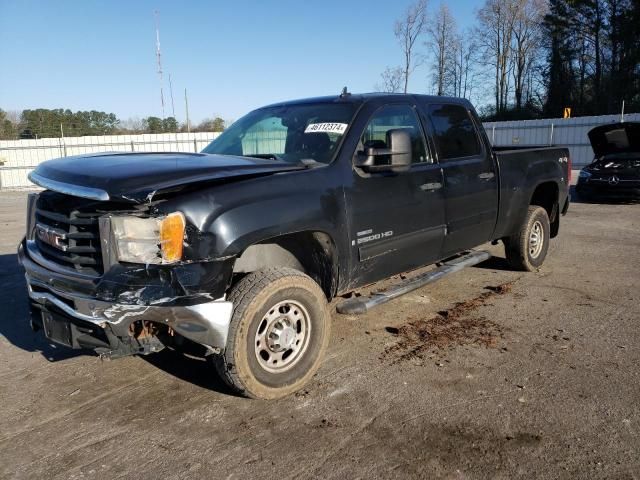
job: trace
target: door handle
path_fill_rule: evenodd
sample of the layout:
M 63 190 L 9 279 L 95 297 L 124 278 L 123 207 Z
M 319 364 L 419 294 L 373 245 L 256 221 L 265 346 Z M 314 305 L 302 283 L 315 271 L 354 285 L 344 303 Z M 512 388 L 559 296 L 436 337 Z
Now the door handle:
M 443 184 L 439 182 L 435 182 L 433 183 L 426 183 L 420 186 L 421 191 L 433 191 L 442 188 Z
M 492 172 L 483 172 L 485 173 L 480 173 L 478 176 L 479 179 L 487 180 L 491 179 L 495 177 L 495 174 Z

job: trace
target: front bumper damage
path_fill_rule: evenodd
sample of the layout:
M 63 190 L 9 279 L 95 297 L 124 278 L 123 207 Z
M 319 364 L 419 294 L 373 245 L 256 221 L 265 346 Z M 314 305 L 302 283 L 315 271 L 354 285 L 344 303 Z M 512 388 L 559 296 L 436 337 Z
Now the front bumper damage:
M 153 336 L 136 335 L 133 324 L 152 323 L 163 326 L 162 331 L 177 334 L 214 352 L 225 348 L 233 306 L 224 297 L 207 301 L 201 295 L 198 300 L 179 298 L 150 300 L 142 304 L 132 304 L 115 301 L 105 301 L 87 293 L 87 289 L 78 284 L 77 288 L 70 288 L 75 280 L 66 275 L 46 269 L 32 259 L 22 244 L 19 248 L 19 259 L 26 272 L 25 276 L 32 309 L 31 325 L 34 330 L 43 329 L 46 336 L 53 341 L 71 348 L 90 348 L 101 354 L 112 357 L 134 354 L 146 354 L 163 349 L 163 343 Z

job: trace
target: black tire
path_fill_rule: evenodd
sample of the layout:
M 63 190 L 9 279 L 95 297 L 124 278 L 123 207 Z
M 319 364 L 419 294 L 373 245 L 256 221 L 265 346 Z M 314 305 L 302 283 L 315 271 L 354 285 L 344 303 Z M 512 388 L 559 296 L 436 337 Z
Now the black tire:
M 281 398 L 298 390 L 307 383 L 319 367 L 330 336 L 330 315 L 326 298 L 320 286 L 304 273 L 290 268 L 272 268 L 248 274 L 233 287 L 228 296 L 234 307 L 226 348 L 223 353 L 215 358 L 216 367 L 221 378 L 235 391 L 250 398 L 270 399 Z
M 525 220 L 517 233 L 510 237 L 504 239 L 506 257 L 511 267 L 517 270 L 530 271 L 535 271 L 542 266 L 548 252 L 550 237 L 550 224 L 548 214 L 544 208 L 537 206 L 529 206 Z M 537 243 L 536 241 L 542 241 L 542 244 Z M 534 236 L 534 229 L 536 233 Z

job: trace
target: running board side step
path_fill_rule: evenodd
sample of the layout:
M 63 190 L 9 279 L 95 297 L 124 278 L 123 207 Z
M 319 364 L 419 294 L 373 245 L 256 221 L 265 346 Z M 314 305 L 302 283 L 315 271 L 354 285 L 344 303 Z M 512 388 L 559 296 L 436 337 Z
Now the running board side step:
M 351 314 L 356 315 L 365 313 L 373 307 L 386 303 L 393 299 L 429 284 L 437 281 L 450 274 L 482 262 L 490 258 L 491 254 L 486 251 L 472 251 L 444 262 L 436 269 L 424 273 L 408 279 L 382 292 L 374 293 L 367 297 L 355 297 L 346 300 L 337 305 L 337 311 L 341 314 Z

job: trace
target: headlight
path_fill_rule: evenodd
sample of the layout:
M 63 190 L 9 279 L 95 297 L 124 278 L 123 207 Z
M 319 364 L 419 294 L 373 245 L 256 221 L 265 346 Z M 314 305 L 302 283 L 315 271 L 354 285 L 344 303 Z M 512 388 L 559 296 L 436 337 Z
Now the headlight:
M 170 214 L 160 222 L 160 243 L 162 258 L 165 263 L 172 263 L 180 261 L 183 255 L 184 236 L 185 232 L 186 222 L 183 214 L 179 212 L 175 212 Z
M 579 178 L 586 179 L 591 177 L 591 174 L 588 172 L 584 170 L 580 170 L 579 174 Z
M 112 231 L 116 242 L 118 260 L 125 262 L 150 264 L 173 263 L 181 261 L 183 253 L 184 235 L 186 223 L 183 213 L 175 212 L 161 218 L 142 218 L 130 216 L 116 217 L 111 218 Z

